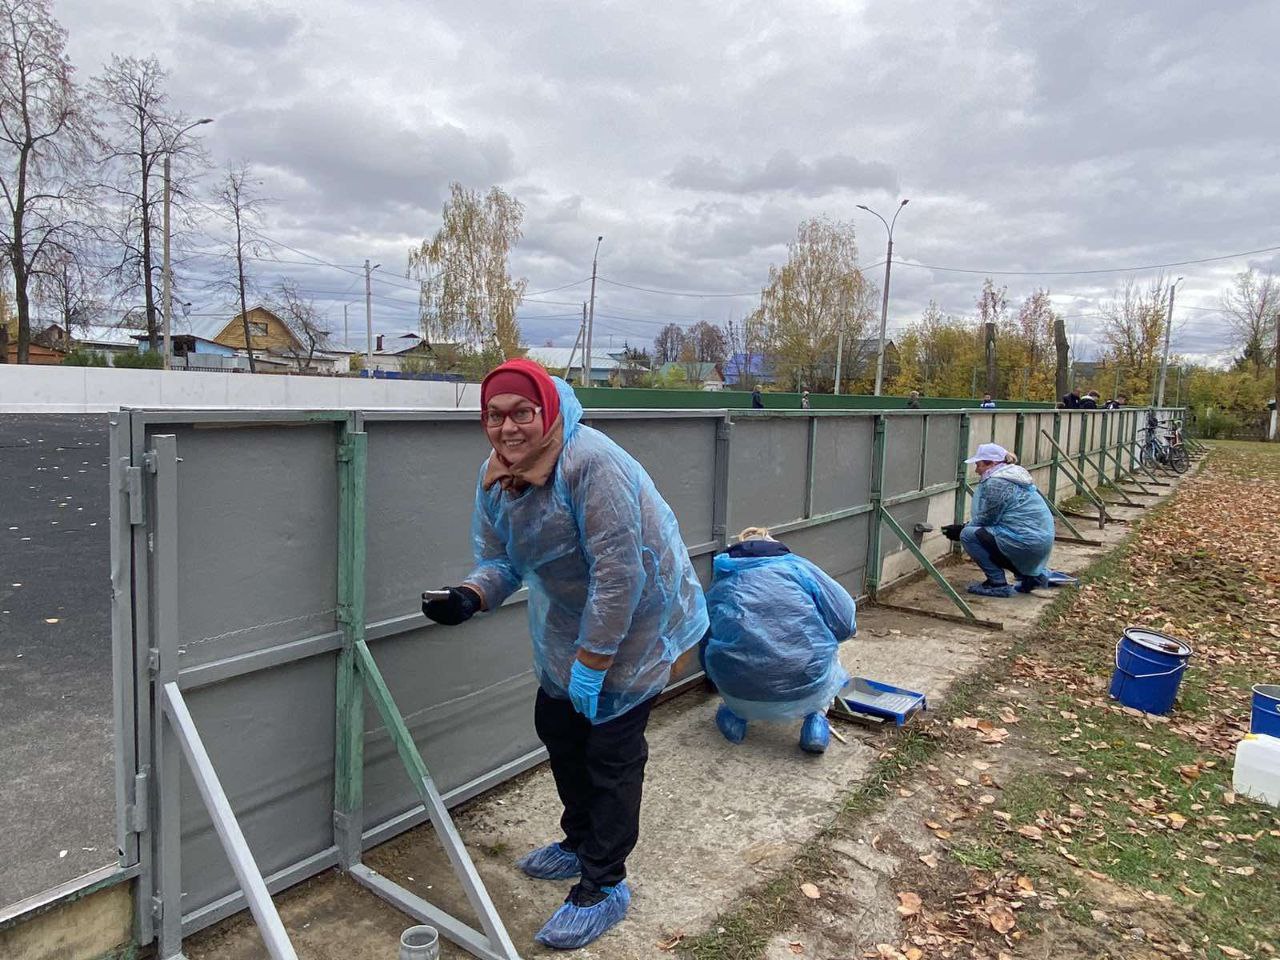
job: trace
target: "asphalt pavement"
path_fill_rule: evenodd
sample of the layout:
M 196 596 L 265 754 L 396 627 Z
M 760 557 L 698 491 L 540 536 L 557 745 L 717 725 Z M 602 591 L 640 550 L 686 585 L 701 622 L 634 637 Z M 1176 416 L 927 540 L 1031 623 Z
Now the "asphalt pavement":
M 109 538 L 108 436 L 106 415 L 0 415 L 0 733 L 0 906 L 17 900 L 115 861 Z

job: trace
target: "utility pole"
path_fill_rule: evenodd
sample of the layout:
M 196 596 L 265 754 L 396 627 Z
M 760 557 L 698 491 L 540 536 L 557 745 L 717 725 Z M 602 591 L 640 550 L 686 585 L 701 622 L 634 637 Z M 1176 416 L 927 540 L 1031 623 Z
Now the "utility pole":
M 1164 341 L 1156 406 L 1161 408 L 1164 404 L 1168 359 L 1169 354 L 1175 290 L 1177 285 L 1185 278 L 1179 276 L 1176 281 L 1170 285 L 1164 335 Z
M 371 279 L 372 271 L 378 269 L 382 264 L 370 266 L 370 262 L 368 258 L 364 261 L 366 305 L 366 368 L 371 378 L 373 374 L 373 345 L 372 322 L 371 289 Z
M 588 310 L 587 303 L 583 302 L 583 316 L 579 331 L 569 357 L 564 374 L 564 378 L 566 381 L 570 380 L 572 367 L 572 362 L 579 346 L 582 342 L 585 336 L 587 326 Z
M 1070 388 L 1069 342 L 1065 330 L 1065 322 L 1063 318 L 1055 315 L 1053 322 L 1056 362 L 1055 375 L 1055 400 L 1059 400 L 1067 394 Z
M 996 324 L 988 320 L 985 324 L 984 336 L 986 377 L 986 392 L 990 393 L 993 398 L 998 395 L 998 374 L 996 350 Z
M 839 396 L 841 384 L 843 342 L 843 323 L 841 320 L 838 324 L 837 353 L 835 368 L 835 375 L 834 394 Z
M 591 372 L 593 364 L 593 341 L 594 309 L 597 273 L 598 251 L 604 236 L 597 237 L 597 243 L 593 257 L 589 307 L 586 331 L 585 348 L 583 368 L 584 372 L 584 386 L 592 386 Z
M 171 166 L 170 153 L 166 151 L 163 162 L 163 216 L 162 221 L 163 241 L 162 290 L 163 320 L 163 369 L 167 370 L 171 369 L 171 337 L 172 289 L 170 251 L 171 241 L 170 219 L 171 197 Z
M 882 391 L 888 306 L 893 245 L 893 230 L 898 215 L 910 200 L 902 199 L 890 223 L 869 207 L 859 204 L 858 208 L 873 214 L 885 225 L 888 237 L 882 298 L 882 310 L 879 335 L 874 395 L 879 396 Z
M 345 303 L 343 305 L 343 312 L 344 334 L 343 341 L 344 347 L 349 348 L 349 335 L 348 312 L 348 308 L 349 304 Z

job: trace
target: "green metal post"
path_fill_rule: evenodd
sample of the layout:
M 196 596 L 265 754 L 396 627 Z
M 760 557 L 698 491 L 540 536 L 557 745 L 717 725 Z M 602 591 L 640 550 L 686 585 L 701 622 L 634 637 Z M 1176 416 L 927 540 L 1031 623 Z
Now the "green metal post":
M 1024 451 L 1025 413 L 1017 412 L 1016 419 L 1014 452 L 1020 463 L 1025 462 Z
M 966 485 L 967 465 L 964 461 L 967 457 L 970 438 L 970 416 L 966 413 L 961 413 L 958 438 L 955 504 L 954 509 L 954 523 L 961 524 L 965 522 L 967 483 Z M 951 550 L 953 554 L 959 553 L 961 544 L 957 541 L 952 543 Z
M 868 595 L 874 599 L 878 590 L 881 577 L 881 531 L 884 512 L 882 503 L 884 482 L 886 425 L 884 416 L 878 413 L 874 418 L 874 436 L 872 470 L 870 490 L 871 511 L 868 544 L 868 553 L 866 569 L 866 587 Z
M 1053 416 L 1053 428 L 1052 432 L 1053 446 L 1053 454 L 1050 465 L 1049 498 L 1051 502 L 1057 503 L 1057 492 L 1059 468 L 1059 456 L 1058 444 L 1061 434 L 1062 414 L 1055 412 Z
M 342 867 L 348 868 L 360 862 L 363 825 L 363 686 L 358 671 L 357 645 L 363 644 L 365 633 L 366 495 L 367 434 L 359 430 L 355 414 L 341 427 L 337 453 L 339 476 L 338 591 L 337 617 L 343 634 L 343 645 L 338 655 L 336 696 L 334 834 Z
M 1108 473 L 1106 456 L 1108 441 L 1108 436 L 1109 414 L 1104 412 L 1100 415 L 1099 434 L 1099 467 L 1101 480 L 1110 480 Z
M 1085 454 L 1087 446 L 1089 427 L 1089 417 L 1084 414 L 1078 414 L 1079 439 L 1077 455 L 1076 494 L 1079 495 L 1083 493 L 1083 487 L 1085 464 Z

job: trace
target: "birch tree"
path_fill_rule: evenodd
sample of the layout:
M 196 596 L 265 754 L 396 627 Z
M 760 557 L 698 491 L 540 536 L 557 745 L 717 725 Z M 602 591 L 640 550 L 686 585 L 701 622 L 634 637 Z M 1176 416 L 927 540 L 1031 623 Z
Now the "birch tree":
M 441 227 L 434 236 L 408 252 L 408 275 L 420 283 L 420 319 L 426 343 L 459 342 L 478 352 L 497 351 L 506 359 L 519 355 L 521 335 L 516 313 L 527 288 L 527 280 L 510 277 L 509 259 L 512 248 L 522 238 L 523 204 L 495 185 L 484 196 L 455 182 L 451 184 L 449 200 L 444 204 Z
M 1235 276 L 1231 289 L 1222 297 L 1222 308 L 1229 320 L 1243 362 L 1249 366 L 1255 378 L 1261 378 L 1275 348 L 1277 325 L 1280 321 L 1280 285 L 1272 273 L 1258 274 L 1251 269 Z
M 778 379 L 797 389 L 829 389 L 834 383 L 835 358 L 841 333 L 846 345 L 862 341 L 867 321 L 866 311 L 861 309 L 866 282 L 857 264 L 857 248 L 852 224 L 821 217 L 803 221 L 788 249 L 788 260 L 780 267 L 770 267 L 769 282 L 762 292 L 761 307 Z

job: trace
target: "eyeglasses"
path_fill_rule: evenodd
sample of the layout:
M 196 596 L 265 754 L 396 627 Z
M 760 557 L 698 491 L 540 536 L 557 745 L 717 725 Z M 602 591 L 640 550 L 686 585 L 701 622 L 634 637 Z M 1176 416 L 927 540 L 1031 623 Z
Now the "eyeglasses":
M 501 427 L 508 418 L 517 425 L 529 425 L 542 410 L 538 407 L 520 407 L 507 413 L 495 410 L 489 410 L 482 414 L 482 420 L 486 426 L 492 428 Z

